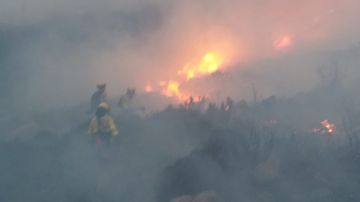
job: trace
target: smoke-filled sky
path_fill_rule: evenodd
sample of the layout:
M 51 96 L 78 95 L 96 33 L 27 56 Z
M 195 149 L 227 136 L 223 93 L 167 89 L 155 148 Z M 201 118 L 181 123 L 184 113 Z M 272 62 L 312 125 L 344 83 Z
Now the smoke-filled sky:
M 299 68 L 298 64 L 307 59 L 304 55 L 316 52 L 327 52 L 346 48 L 360 41 L 360 27 L 357 23 L 360 19 L 360 1 L 354 0 L 215 0 L 186 0 L 180 1 L 172 0 L 106 0 L 102 1 L 88 0 L 0 0 L 0 65 L 1 69 L 0 84 L 5 95 L 2 104 L 11 104 L 23 108 L 31 108 L 61 106 L 87 101 L 97 83 L 106 82 L 111 96 L 120 95 L 129 85 L 142 89 L 147 83 L 176 78 L 178 72 L 184 65 L 200 58 L 207 52 L 214 51 L 222 55 L 224 59 L 224 66 L 249 71 L 260 63 L 270 59 L 282 60 L 292 54 L 291 58 L 301 55 L 296 64 L 289 64 L 301 75 L 294 85 L 308 83 L 305 76 L 314 72 L 308 68 Z M 274 82 L 267 80 L 266 85 L 280 86 L 278 78 Z M 280 75 L 286 75 L 294 70 L 278 69 Z M 311 65 L 311 61 L 306 61 L 305 65 Z M 291 85 L 287 90 L 292 92 Z

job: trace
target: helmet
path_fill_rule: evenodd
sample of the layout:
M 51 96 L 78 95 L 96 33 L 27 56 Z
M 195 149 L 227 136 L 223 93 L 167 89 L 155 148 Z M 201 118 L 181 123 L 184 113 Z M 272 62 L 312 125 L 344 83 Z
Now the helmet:
M 105 109 L 106 110 L 110 110 L 110 107 L 108 103 L 107 102 L 103 102 L 99 104 L 98 108 Z
M 106 84 L 104 83 L 102 84 L 97 84 L 97 88 L 100 89 L 105 89 L 106 88 Z

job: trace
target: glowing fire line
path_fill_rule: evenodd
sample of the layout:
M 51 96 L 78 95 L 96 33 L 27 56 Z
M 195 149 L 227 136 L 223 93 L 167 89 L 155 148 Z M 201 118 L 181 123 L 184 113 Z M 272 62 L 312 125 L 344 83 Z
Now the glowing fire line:
M 336 125 L 332 123 L 328 120 L 327 119 L 322 121 L 321 120 L 321 124 L 322 128 L 317 128 L 313 129 L 313 132 L 316 133 L 327 133 L 328 135 L 332 135 L 334 134 L 336 129 Z
M 178 79 L 181 81 L 174 80 L 164 81 L 159 82 L 160 91 L 164 96 L 177 98 L 179 101 L 183 102 L 189 99 L 192 95 L 188 95 L 181 91 L 181 84 L 186 81 L 201 77 L 210 75 L 220 70 L 220 68 L 223 63 L 223 59 L 220 54 L 213 52 L 208 52 L 202 57 L 201 61 L 197 64 L 189 64 L 185 65 L 182 69 L 178 71 L 178 75 L 182 78 Z M 145 92 L 153 92 L 153 88 L 149 83 L 145 87 Z

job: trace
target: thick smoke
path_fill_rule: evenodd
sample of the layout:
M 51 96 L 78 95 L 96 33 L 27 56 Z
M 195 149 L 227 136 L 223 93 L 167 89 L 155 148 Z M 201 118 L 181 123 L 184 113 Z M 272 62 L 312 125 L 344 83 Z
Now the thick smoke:
M 328 201 L 355 201 L 360 198 L 355 189 L 360 184 L 356 177 L 359 169 L 359 121 L 357 88 L 359 81 L 360 28 L 356 23 L 360 18 L 359 10 L 360 2 L 356 0 L 222 0 L 182 0 L 122 0 L 88 1 L 0 0 L 0 87 L 2 94 L 0 101 L 0 155 L 2 160 L 0 168 L 0 201 L 132 201 L 167 202 L 177 197 L 187 200 L 212 195 L 230 201 Z M 192 89 L 199 95 L 209 95 L 212 101 L 223 102 L 225 97 L 230 96 L 235 99 L 221 105 L 210 105 L 207 110 L 192 110 L 190 106 L 170 107 L 155 113 L 137 115 L 130 110 L 120 112 L 115 103 L 128 87 L 135 87 L 142 102 L 148 103 L 148 98 L 157 94 L 141 95 L 145 84 L 173 79 L 184 65 L 196 61 L 209 51 L 217 52 L 224 57 L 224 71 L 184 83 L 184 88 Z M 102 161 L 98 156 L 86 133 L 89 118 L 88 101 L 97 83 L 106 83 L 112 111 L 120 131 L 120 138 L 115 141 L 111 161 Z M 313 133 L 324 119 L 330 119 L 338 127 L 334 136 Z
M 24 109 L 70 105 L 75 102 L 85 101 L 85 97 L 93 90 L 94 83 L 107 82 L 112 95 L 118 95 L 128 86 L 134 86 L 141 89 L 149 82 L 171 79 L 182 66 L 212 50 L 218 51 L 226 57 L 225 65 L 243 69 L 244 63 L 249 64 L 247 69 L 255 67 L 253 62 L 274 57 L 286 57 L 289 52 L 305 52 L 309 50 L 324 51 L 345 48 L 357 42 L 358 28 L 353 24 L 359 17 L 357 10 L 359 2 L 350 0 L 342 1 L 284 1 L 280 0 L 264 1 L 214 1 L 210 0 L 196 1 L 104 1 L 100 3 L 96 1 L 5 1 L 1 1 L 0 14 L 2 58 L 1 66 L 3 70 L 1 82 L 3 89 L 6 93 L 4 104 L 13 104 Z M 286 51 L 274 51 L 274 41 L 284 36 L 293 37 L 293 45 Z M 301 74 L 313 74 L 313 70 L 302 69 L 300 63 L 290 70 L 296 69 Z M 281 72 L 284 70 L 274 68 L 273 72 Z M 312 60 L 305 57 L 300 60 Z M 296 84 L 289 88 L 297 88 Z M 286 80 L 286 75 L 281 78 Z

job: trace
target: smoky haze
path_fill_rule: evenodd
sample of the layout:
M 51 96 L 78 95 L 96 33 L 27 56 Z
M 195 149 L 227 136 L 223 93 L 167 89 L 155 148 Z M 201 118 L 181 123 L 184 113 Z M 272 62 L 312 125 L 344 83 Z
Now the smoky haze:
M 295 201 L 359 201 L 360 137 L 360 98 L 357 87 L 360 83 L 360 25 L 360 0 L 165 0 L 0 0 L 0 132 L 0 201 L 77 201 L 214 202 L 205 197 L 218 197 L 227 202 L 250 201 L 260 202 Z M 110 113 L 119 129 L 119 135 L 111 144 L 111 159 L 102 159 L 87 130 L 92 114 L 88 113 L 90 97 L 99 83 L 105 83 L 111 109 Z M 191 64 L 198 64 L 209 52 L 221 58 L 221 70 L 193 79 L 181 78 L 181 70 Z M 165 97 L 161 84 L 168 81 L 181 81 L 180 88 L 195 96 L 206 96 L 206 101 L 179 104 L 179 100 Z M 136 87 L 136 95 L 127 108 L 117 103 L 128 87 Z M 155 92 L 144 92 L 150 83 Z
M 359 28 L 354 24 L 360 17 L 358 12 L 359 2 L 354 0 L 308 1 L 288 1 L 282 0 L 260 1 L 215 1 L 211 0 L 195 1 L 115 1 L 107 0 L 100 3 L 96 1 L 44 1 L 40 0 L 26 1 L 9 1 L 2 0 L 0 8 L 1 44 L 2 91 L 7 93 L 2 102 L 8 106 L 14 104 L 21 109 L 51 108 L 85 101 L 96 83 L 108 82 L 110 95 L 117 96 L 128 86 L 134 86 L 142 90 L 147 83 L 173 79 L 181 67 L 209 51 L 217 51 L 225 57 L 224 65 L 242 69 L 247 66 L 246 70 L 250 72 L 257 62 L 270 58 L 286 58 L 288 53 L 305 53 L 310 50 L 323 51 L 336 50 L 348 47 L 358 41 Z M 274 43 L 281 38 L 290 36 L 293 44 L 285 50 L 274 50 Z M 296 68 L 299 73 L 304 75 L 313 74 L 314 70 Z M 302 79 L 297 83 L 308 83 L 311 77 Z M 294 84 L 288 88 L 299 89 L 298 85 Z M 313 59 L 302 56 L 304 61 Z M 274 68 L 274 72 L 284 70 Z M 294 70 L 290 69 L 286 71 L 290 74 Z M 282 78 L 286 83 L 286 74 Z M 268 95 L 274 92 L 263 92 Z M 261 85 L 261 81 L 254 81 Z

